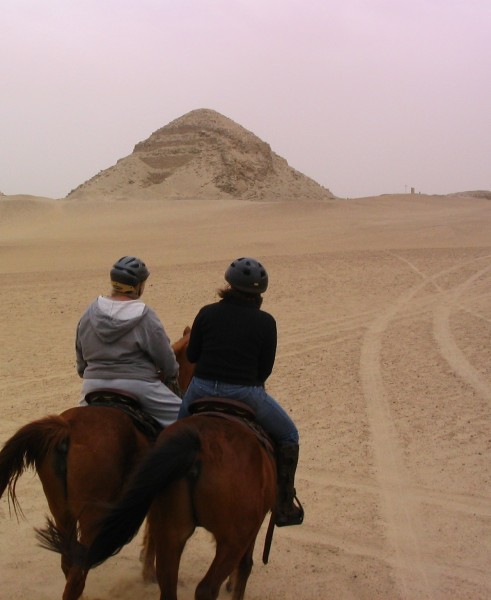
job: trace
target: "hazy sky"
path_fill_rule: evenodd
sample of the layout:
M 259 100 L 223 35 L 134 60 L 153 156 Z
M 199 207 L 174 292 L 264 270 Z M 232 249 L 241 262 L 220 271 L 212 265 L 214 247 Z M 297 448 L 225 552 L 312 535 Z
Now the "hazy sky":
M 403 192 L 411 187 L 421 192 L 440 194 L 491 187 L 491 0 L 0 0 L 0 191 L 9 194 L 32 194 L 58 198 L 133 151 L 134 145 L 156 130 L 193 109 L 210 107 L 256 134 L 291 165 L 339 195 L 353 197 Z

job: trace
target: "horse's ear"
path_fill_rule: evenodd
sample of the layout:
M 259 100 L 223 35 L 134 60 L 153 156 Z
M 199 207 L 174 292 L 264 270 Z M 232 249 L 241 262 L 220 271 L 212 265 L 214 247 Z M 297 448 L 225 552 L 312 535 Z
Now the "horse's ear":
M 190 333 L 191 329 L 189 326 L 186 326 L 183 333 L 183 336 L 188 335 L 186 334 Z

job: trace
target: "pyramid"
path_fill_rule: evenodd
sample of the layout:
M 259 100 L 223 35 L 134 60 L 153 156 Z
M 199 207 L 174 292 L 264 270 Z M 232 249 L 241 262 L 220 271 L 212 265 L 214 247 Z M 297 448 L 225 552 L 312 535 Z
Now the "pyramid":
M 287 161 L 273 152 L 268 144 L 235 122 L 213 110 L 199 109 L 190 112 L 154 132 L 147 140 L 137 143 L 131 155 L 121 159 L 113 166 L 99 173 L 70 192 L 66 198 L 75 199 L 106 198 L 114 199 L 203 198 L 233 198 L 258 201 L 301 200 L 327 200 L 335 198 L 330 191 L 288 165 Z

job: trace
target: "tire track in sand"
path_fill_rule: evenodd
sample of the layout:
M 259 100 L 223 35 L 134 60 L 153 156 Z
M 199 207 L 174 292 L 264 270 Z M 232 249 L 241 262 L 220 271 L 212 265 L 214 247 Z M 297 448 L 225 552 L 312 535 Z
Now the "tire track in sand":
M 451 332 L 450 325 L 450 318 L 452 311 L 455 307 L 461 308 L 459 300 L 474 282 L 491 270 L 491 265 L 476 273 L 463 283 L 444 295 L 443 302 L 439 304 L 435 307 L 433 318 L 433 328 L 434 336 L 439 348 L 440 352 L 454 372 L 463 380 L 471 386 L 481 395 L 489 400 L 491 399 L 491 385 L 484 377 L 468 360 L 458 346 Z
M 394 551 L 397 568 L 395 574 L 402 597 L 408 600 L 430 600 L 434 597 L 435 584 L 431 576 L 432 572 L 431 566 L 426 563 L 420 548 L 421 528 L 417 519 L 418 510 L 418 500 L 405 492 L 411 486 L 406 483 L 408 478 L 405 472 L 403 457 L 382 378 L 380 357 L 382 348 L 382 338 L 390 323 L 402 309 L 412 302 L 416 295 L 428 285 L 432 285 L 438 295 L 442 291 L 436 283 L 437 279 L 480 259 L 473 259 L 430 276 L 408 290 L 389 308 L 370 323 L 362 344 L 360 362 L 360 375 L 367 406 L 367 413 L 372 436 L 377 479 L 387 526 L 388 541 Z

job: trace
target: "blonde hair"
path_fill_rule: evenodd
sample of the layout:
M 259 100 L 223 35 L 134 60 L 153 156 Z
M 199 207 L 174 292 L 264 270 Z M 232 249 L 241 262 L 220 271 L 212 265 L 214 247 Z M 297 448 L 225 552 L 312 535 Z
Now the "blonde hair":
M 137 287 L 119 282 L 115 281 L 111 281 L 112 289 L 112 295 L 125 295 L 132 298 L 137 298 L 141 295 L 138 292 Z

